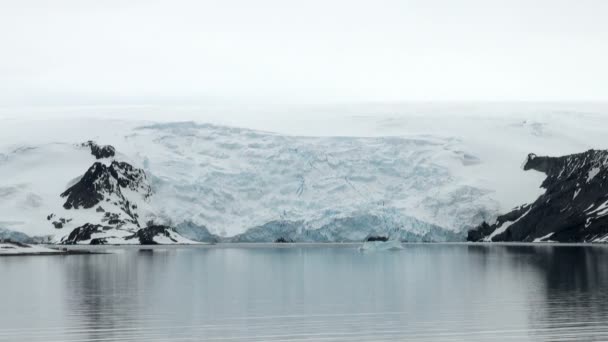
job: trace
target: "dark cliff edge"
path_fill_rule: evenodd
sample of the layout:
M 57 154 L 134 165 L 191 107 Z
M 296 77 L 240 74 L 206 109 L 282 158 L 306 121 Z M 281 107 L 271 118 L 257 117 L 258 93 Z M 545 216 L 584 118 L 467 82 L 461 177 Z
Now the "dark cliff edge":
M 99 145 L 93 141 L 90 140 L 80 145 L 84 147 L 89 147 L 91 151 L 91 154 L 97 159 L 101 159 L 114 157 L 116 152 L 114 147 L 110 145 Z
M 135 168 L 126 162 L 120 162 L 114 161 L 108 166 L 99 162 L 95 162 L 86 172 L 80 180 L 61 194 L 60 196 L 67 199 L 63 206 L 66 209 L 92 208 L 103 200 L 108 196 L 114 194 L 125 202 L 121 189 L 128 188 L 134 191 L 143 193 L 144 196 L 149 197 L 151 193 L 150 187 L 147 183 L 145 172 L 143 170 Z
M 467 241 L 542 242 L 608 242 L 608 150 L 590 150 L 585 152 L 560 157 L 538 156 L 530 153 L 524 165 L 524 170 L 536 170 L 548 175 L 541 185 L 547 191 L 531 204 L 526 204 L 498 217 L 495 223 L 491 224 L 485 222 L 468 232 Z

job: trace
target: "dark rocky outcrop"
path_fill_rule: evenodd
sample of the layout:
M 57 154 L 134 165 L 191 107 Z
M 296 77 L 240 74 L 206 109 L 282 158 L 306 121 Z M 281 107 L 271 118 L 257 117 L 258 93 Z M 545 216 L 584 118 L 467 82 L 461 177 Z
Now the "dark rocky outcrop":
M 516 208 L 507 214 L 498 217 L 494 224 L 483 223 L 468 233 L 468 241 L 524 241 L 593 242 L 607 241 L 608 237 L 608 151 L 598 150 L 590 150 L 582 153 L 559 157 L 544 157 L 529 154 L 523 169 L 541 171 L 547 175 L 541 186 L 547 190 L 534 203 Z
M 385 242 L 389 240 L 389 238 L 385 236 L 368 236 L 365 241 L 371 242 L 376 241 L 380 241 Z
M 62 207 L 67 210 L 75 210 L 92 209 L 86 213 L 86 221 L 80 221 L 77 225 L 69 234 L 61 239 L 60 243 L 67 244 L 89 243 L 95 245 L 107 244 L 108 242 L 117 243 L 126 243 L 157 244 L 154 238 L 162 236 L 159 242 L 176 243 L 181 237 L 172 227 L 160 225 L 150 224 L 145 228 L 140 228 L 138 209 L 138 203 L 147 201 L 152 194 L 151 188 L 144 171 L 134 167 L 130 163 L 114 161 L 96 162 L 60 196 L 66 200 Z M 111 146 L 99 146 L 91 140 L 82 145 L 90 148 L 93 155 L 98 159 L 115 157 L 115 149 Z M 67 223 L 73 220 L 70 218 L 60 218 L 51 212 L 46 218 L 58 229 L 68 227 Z M 79 221 L 84 216 L 79 215 Z M 103 202 L 103 207 L 99 204 Z
M 467 233 L 467 241 L 475 242 L 482 241 L 487 237 L 491 235 L 494 230 L 496 229 L 496 225 L 491 225 L 484 221 L 478 226 L 473 229 L 469 230 Z
M 131 213 L 131 205 L 122 194 L 121 189 L 128 188 L 132 190 L 142 192 L 145 197 L 150 196 L 151 190 L 146 181 L 146 176 L 143 170 L 135 168 L 127 163 L 114 161 L 108 166 L 99 162 L 94 163 L 86 172 L 78 182 L 61 194 L 66 200 L 63 206 L 66 209 L 91 208 L 105 199 L 109 200 L 108 196 L 115 194 L 123 206 L 125 212 Z
M 91 154 L 97 158 L 95 159 L 100 159 L 114 157 L 115 155 L 115 149 L 113 146 L 109 145 L 99 145 L 97 144 L 93 141 L 88 141 L 82 144 L 83 147 L 89 147 L 91 151 Z
M 290 239 L 286 239 L 282 237 L 280 237 L 273 242 L 278 243 L 293 243 L 294 241 Z
M 71 219 L 59 218 L 59 220 L 55 221 L 52 222 L 52 224 L 56 229 L 60 229 L 64 227 L 65 224 L 70 222 L 72 221 Z
M 103 191 L 115 192 L 114 191 L 115 186 L 111 180 L 106 165 L 99 163 L 94 163 L 87 171 L 84 175 L 78 182 L 61 194 L 61 197 L 67 197 L 66 201 L 63 206 L 66 209 L 90 208 L 94 206 L 104 199 Z
M 111 227 L 88 223 L 84 225 L 76 228 L 70 233 L 68 237 L 61 240 L 61 244 L 76 244 L 83 241 L 91 240 L 92 234 L 97 233 L 101 233 L 105 230 L 110 229 Z
M 151 245 L 158 244 L 154 239 L 154 237 L 159 236 L 164 236 L 168 238 L 174 243 L 178 242 L 173 237 L 171 233 L 175 233 L 175 229 L 171 227 L 162 225 L 153 225 L 143 228 L 139 229 L 136 233 L 132 235 L 125 238 L 125 240 L 129 240 L 137 238 L 140 244 L 145 245 Z
M 105 238 L 95 238 L 90 241 L 90 245 L 103 245 L 107 244 L 107 239 Z
M 136 225 L 138 225 L 137 221 L 133 219 L 121 219 L 121 215 L 117 213 L 105 212 L 103 218 L 102 216 L 101 222 L 110 225 L 117 227 L 115 228 L 119 228 L 121 227 L 127 223 L 132 223 Z

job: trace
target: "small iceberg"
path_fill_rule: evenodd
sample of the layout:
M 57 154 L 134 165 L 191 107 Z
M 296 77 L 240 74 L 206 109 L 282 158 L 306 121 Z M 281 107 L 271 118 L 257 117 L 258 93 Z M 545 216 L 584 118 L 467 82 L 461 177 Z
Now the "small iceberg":
M 372 236 L 367 238 L 365 242 L 359 247 L 359 251 L 363 252 L 382 251 L 398 250 L 403 249 L 403 247 L 400 241 L 396 239 L 390 239 L 387 237 L 378 237 Z

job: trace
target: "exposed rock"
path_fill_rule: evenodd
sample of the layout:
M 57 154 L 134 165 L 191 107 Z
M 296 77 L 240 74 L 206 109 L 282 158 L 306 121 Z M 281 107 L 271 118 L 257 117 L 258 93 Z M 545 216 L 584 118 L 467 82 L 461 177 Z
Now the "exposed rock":
M 473 229 L 469 230 L 467 233 L 467 241 L 481 241 L 485 238 L 491 235 L 492 233 L 496 228 L 494 225 L 490 225 L 486 222 L 484 221 L 478 226 Z
M 161 225 L 154 225 L 139 229 L 135 234 L 134 234 L 125 238 L 125 240 L 129 240 L 137 238 L 142 245 L 150 245 L 159 244 L 153 239 L 158 236 L 163 236 L 167 238 L 171 241 L 175 243 L 178 241 L 173 236 L 176 232 L 172 227 Z
M 380 241 L 384 242 L 388 241 L 389 238 L 385 236 L 371 236 L 367 237 L 366 241 L 372 242 L 373 241 Z
M 295 241 L 288 239 L 286 239 L 282 237 L 280 237 L 273 242 L 278 243 L 292 243 Z
M 90 245 L 103 245 L 107 244 L 107 239 L 105 238 L 95 238 L 91 240 Z
M 101 146 L 97 144 L 93 141 L 88 141 L 82 144 L 82 146 L 86 147 L 90 147 L 91 153 L 92 155 L 96 157 L 96 159 L 100 159 L 114 157 L 115 155 L 115 149 L 113 146 L 109 145 L 103 145 Z
M 67 199 L 63 206 L 66 209 L 91 208 L 102 200 L 104 199 L 103 190 L 114 192 L 114 185 L 109 176 L 109 173 L 106 166 L 101 163 L 94 163 L 87 171 L 82 178 L 78 182 L 61 194 L 61 197 L 67 197 Z
M 100 225 L 92 224 L 88 223 L 84 225 L 76 228 L 70 233 L 68 237 L 61 240 L 61 244 L 76 244 L 83 241 L 91 240 L 93 234 L 98 233 L 102 233 L 104 230 L 104 226 Z
M 103 200 L 110 201 L 109 196 L 115 195 L 122 205 L 125 212 L 131 213 L 130 204 L 123 195 L 121 189 L 125 188 L 142 193 L 145 198 L 151 194 L 150 186 L 146 182 L 145 171 L 132 167 L 129 163 L 113 161 L 110 166 L 97 162 L 92 165 L 78 182 L 61 194 L 61 197 L 67 197 L 66 201 L 63 206 L 67 209 L 91 208 L 99 203 Z
M 138 225 L 137 221 L 132 219 L 126 220 L 121 219 L 121 218 L 120 214 L 116 213 L 106 212 L 101 220 L 101 221 L 109 225 L 115 226 L 119 228 L 128 222 Z
M 65 224 L 73 220 L 71 219 L 59 218 L 59 220 L 55 221 L 52 222 L 52 224 L 56 229 L 60 229 L 64 227 Z
M 78 210 L 95 208 L 95 212 L 90 215 L 91 220 L 72 230 L 70 234 L 61 239 L 61 243 L 66 244 L 88 243 L 92 244 L 121 243 L 134 243 L 133 239 L 142 244 L 173 243 L 180 241 L 185 241 L 172 227 L 152 224 L 148 227 L 141 229 L 139 221 L 138 205 L 130 201 L 146 201 L 151 196 L 152 192 L 144 171 L 136 168 L 126 162 L 112 161 L 110 165 L 99 162 L 95 162 L 78 181 L 61 194 L 66 200 L 63 206 L 68 210 Z M 56 228 L 62 228 L 69 220 L 61 219 L 52 222 Z M 104 201 L 104 207 L 98 204 Z M 93 150 L 96 145 L 91 145 Z
M 590 150 L 586 152 L 560 157 L 540 157 L 533 154 L 529 154 L 523 169 L 541 171 L 547 175 L 541 186 L 547 190 L 534 203 L 519 207 L 508 213 L 498 217 L 495 223 L 491 225 L 485 222 L 468 233 L 468 241 L 518 241 L 597 242 L 608 242 L 608 151 Z

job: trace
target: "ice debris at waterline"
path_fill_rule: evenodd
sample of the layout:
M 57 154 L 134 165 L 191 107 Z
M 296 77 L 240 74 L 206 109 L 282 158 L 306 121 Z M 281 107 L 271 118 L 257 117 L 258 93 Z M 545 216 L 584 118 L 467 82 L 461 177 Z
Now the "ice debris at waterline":
M 403 249 L 402 243 L 398 240 L 391 240 L 383 241 L 376 240 L 372 241 L 365 241 L 359 248 L 360 251 L 365 252 L 388 251 L 391 251 Z

